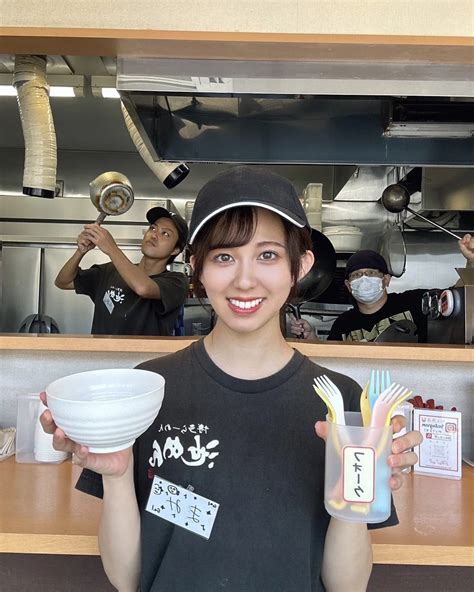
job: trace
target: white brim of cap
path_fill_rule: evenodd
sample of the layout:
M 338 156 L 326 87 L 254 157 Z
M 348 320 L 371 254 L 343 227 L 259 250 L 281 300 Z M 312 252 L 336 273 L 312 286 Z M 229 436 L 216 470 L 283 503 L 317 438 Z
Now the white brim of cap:
M 275 207 L 265 203 L 253 201 L 245 201 L 234 204 L 228 204 L 215 210 L 203 219 L 196 228 L 188 240 L 188 244 L 191 245 L 202 227 L 211 219 L 218 214 L 226 210 L 233 208 L 244 206 L 260 207 L 269 210 L 286 219 L 299 228 L 303 228 L 306 224 L 300 222 L 285 212 Z

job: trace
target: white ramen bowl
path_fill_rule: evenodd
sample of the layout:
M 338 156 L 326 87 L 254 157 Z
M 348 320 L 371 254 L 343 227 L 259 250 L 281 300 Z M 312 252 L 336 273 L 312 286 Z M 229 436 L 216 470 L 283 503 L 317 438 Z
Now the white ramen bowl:
M 63 377 L 49 384 L 46 388 L 48 406 L 57 426 L 61 428 L 70 439 L 88 447 L 91 452 L 102 453 L 118 451 L 130 447 L 138 437 L 148 429 L 158 414 L 163 400 L 165 381 L 161 375 L 150 371 L 135 369 L 106 369 L 78 373 Z

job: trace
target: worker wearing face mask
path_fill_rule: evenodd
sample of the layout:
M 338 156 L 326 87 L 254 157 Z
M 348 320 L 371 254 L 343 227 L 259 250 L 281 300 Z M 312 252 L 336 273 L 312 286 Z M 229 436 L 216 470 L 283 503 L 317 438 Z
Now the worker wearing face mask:
M 351 256 L 347 262 L 345 273 L 345 285 L 355 301 L 356 306 L 338 317 L 333 325 L 328 339 L 350 341 L 374 341 L 391 323 L 401 320 L 406 320 L 414 322 L 418 330 L 418 342 L 426 342 L 427 330 L 427 317 L 422 314 L 421 301 L 424 289 L 410 290 L 400 293 L 386 293 L 391 279 L 385 259 L 375 251 L 367 250 L 362 250 Z
M 417 330 L 418 342 L 423 343 L 427 342 L 427 323 L 428 317 L 422 313 L 421 301 L 425 289 L 408 290 L 400 293 L 386 293 L 391 279 L 385 259 L 380 254 L 370 250 L 362 250 L 351 256 L 347 262 L 345 274 L 345 284 L 355 301 L 356 306 L 338 317 L 334 323 L 328 338 L 332 340 L 357 341 L 373 341 L 395 321 L 412 321 L 416 326 Z M 459 243 L 460 249 L 467 261 L 467 266 L 472 266 L 474 259 L 474 237 L 467 233 Z
M 345 272 L 345 284 L 354 301 L 354 308 L 341 314 L 333 325 L 327 340 L 372 342 L 395 321 L 409 321 L 415 324 L 418 342 L 423 343 L 427 341 L 427 317 L 422 312 L 422 297 L 426 289 L 407 290 L 401 293 L 386 293 L 391 279 L 385 259 L 375 251 L 360 250 L 348 259 Z M 310 324 L 305 320 L 290 319 L 292 336 L 302 336 L 306 339 L 317 339 Z M 474 266 L 474 235 L 466 234 L 459 242 L 460 250 L 467 260 L 466 267 Z

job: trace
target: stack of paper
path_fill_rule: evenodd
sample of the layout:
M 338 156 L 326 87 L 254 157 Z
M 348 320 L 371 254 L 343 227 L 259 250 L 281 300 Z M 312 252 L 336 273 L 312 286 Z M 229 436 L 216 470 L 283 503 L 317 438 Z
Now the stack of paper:
M 9 428 L 0 429 L 0 461 L 4 460 L 11 456 L 15 453 L 15 442 L 16 428 L 13 427 Z

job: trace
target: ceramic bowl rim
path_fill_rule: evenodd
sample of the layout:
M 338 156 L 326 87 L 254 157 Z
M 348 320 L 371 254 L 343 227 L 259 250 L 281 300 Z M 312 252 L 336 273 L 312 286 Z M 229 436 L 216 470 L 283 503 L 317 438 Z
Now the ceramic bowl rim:
M 47 400 L 56 400 L 74 404 L 105 405 L 113 404 L 118 402 L 118 399 L 100 400 L 81 400 L 66 398 L 56 395 L 50 394 L 48 391 L 49 387 L 56 382 L 68 378 L 92 372 L 101 371 L 101 369 L 76 373 L 59 378 L 53 381 L 44 389 L 47 396 Z M 164 388 L 166 383 L 165 378 L 160 374 L 146 370 L 138 369 L 121 368 L 117 369 L 102 369 L 107 371 L 128 370 L 139 370 L 137 371 L 153 374 L 157 377 L 160 384 L 151 389 L 141 393 L 124 397 L 120 401 L 134 400 L 140 398 L 145 397 L 156 391 L 162 391 Z

